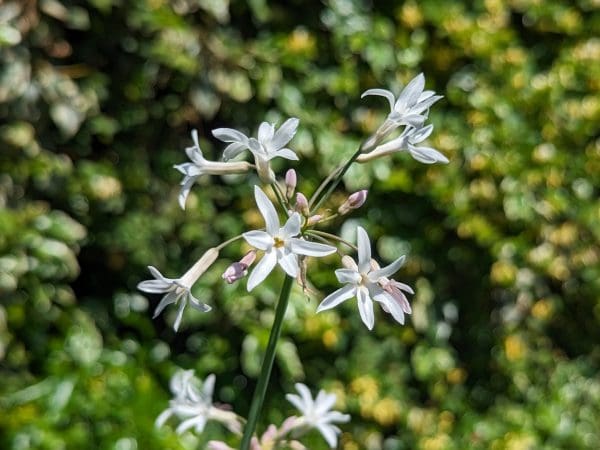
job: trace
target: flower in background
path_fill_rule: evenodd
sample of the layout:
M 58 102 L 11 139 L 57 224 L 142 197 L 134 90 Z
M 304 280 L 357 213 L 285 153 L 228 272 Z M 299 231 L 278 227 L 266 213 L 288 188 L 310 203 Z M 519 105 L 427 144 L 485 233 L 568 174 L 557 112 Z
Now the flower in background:
M 266 182 L 274 182 L 274 175 L 270 168 L 269 161 L 276 157 L 281 157 L 292 160 L 298 160 L 298 157 L 294 151 L 285 147 L 296 133 L 299 122 L 298 118 L 290 118 L 284 122 L 277 131 L 274 125 L 267 122 L 262 122 L 258 129 L 257 138 L 249 137 L 242 133 L 234 129 L 228 128 L 219 128 L 212 131 L 212 134 L 218 139 L 229 144 L 225 149 L 223 155 L 223 160 L 227 161 L 235 157 L 247 149 L 251 151 L 255 159 L 257 171 L 262 180 Z
M 342 432 L 334 423 L 345 423 L 350 420 L 350 416 L 331 409 L 335 403 L 336 399 L 336 394 L 329 394 L 322 390 L 318 393 L 316 398 L 313 400 L 310 390 L 303 383 L 296 383 L 295 387 L 300 395 L 292 394 L 287 394 L 286 397 L 302 414 L 297 420 L 295 427 L 304 426 L 311 428 L 315 428 L 320 432 L 331 448 L 337 447 L 337 436 Z
M 178 331 L 182 318 L 185 307 L 188 303 L 196 309 L 202 312 L 207 312 L 211 310 L 210 306 L 201 302 L 191 294 L 191 287 L 197 280 L 213 263 L 218 256 L 219 252 L 216 248 L 210 248 L 181 278 L 175 279 L 166 278 L 153 266 L 148 267 L 154 279 L 140 282 L 137 287 L 140 290 L 147 293 L 158 293 L 165 294 L 154 312 L 153 318 L 155 318 L 163 311 L 166 306 L 179 303 L 179 309 L 173 327 L 175 331 Z
M 370 331 L 374 325 L 373 299 L 383 306 L 385 311 L 390 313 L 397 322 L 404 324 L 404 312 L 409 313 L 392 293 L 396 294 L 395 285 L 388 286 L 390 282 L 389 278 L 404 264 L 405 256 L 400 257 L 386 267 L 379 269 L 377 263 L 372 261 L 370 243 L 367 233 L 362 227 L 357 227 L 358 265 L 349 255 L 342 258 L 346 267 L 335 271 L 338 282 L 346 284 L 325 298 L 317 308 L 317 312 L 330 309 L 353 297 L 357 298 L 359 311 L 362 321 Z
M 391 111 L 384 122 L 379 128 L 374 135 L 365 142 L 364 148 L 369 149 L 373 147 L 398 127 L 406 125 L 418 128 L 422 127 L 427 117 L 429 108 L 435 103 L 443 97 L 439 95 L 435 95 L 435 91 L 424 91 L 425 81 L 425 76 L 421 73 L 411 80 L 399 95 L 397 99 L 391 91 L 384 89 L 369 89 L 362 94 L 361 98 L 372 95 L 385 97 L 389 102 Z
M 192 428 L 199 434 L 203 431 L 207 421 L 212 420 L 218 421 L 226 426 L 232 431 L 239 433 L 241 429 L 240 419 L 232 412 L 217 408 L 212 403 L 212 399 L 215 382 L 215 374 L 210 374 L 203 383 L 193 375 L 193 370 L 176 372 L 170 383 L 171 390 L 174 396 L 169 402 L 169 407 L 158 416 L 155 423 L 156 427 L 161 427 L 172 415 L 181 421 L 176 430 L 179 435 Z
M 334 253 L 337 249 L 329 245 L 311 242 L 295 237 L 299 235 L 301 230 L 301 216 L 294 211 L 281 228 L 277 213 L 273 204 L 259 187 L 255 185 L 255 197 L 257 205 L 265 221 L 266 231 L 256 230 L 244 233 L 243 237 L 251 245 L 257 249 L 265 252 L 261 260 L 257 263 L 248 280 L 247 288 L 249 292 L 267 277 L 277 264 L 290 276 L 295 278 L 299 273 L 298 255 L 321 257 Z

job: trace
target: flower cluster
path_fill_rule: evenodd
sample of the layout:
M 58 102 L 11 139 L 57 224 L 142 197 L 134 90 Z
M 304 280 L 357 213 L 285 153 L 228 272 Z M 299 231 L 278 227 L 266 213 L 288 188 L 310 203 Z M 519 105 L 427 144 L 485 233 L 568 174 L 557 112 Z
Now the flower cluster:
M 391 91 L 380 89 L 368 89 L 362 96 L 383 96 L 388 100 L 391 110 L 382 124 L 360 147 L 350 159 L 332 172 L 310 196 L 298 190 L 298 175 L 290 168 L 282 179 L 271 168 L 271 161 L 278 157 L 294 161 L 299 157 L 288 145 L 296 133 L 299 123 L 298 118 L 289 118 L 278 128 L 273 124 L 262 121 L 254 138 L 234 129 L 219 128 L 212 131 L 213 136 L 226 144 L 221 161 L 209 161 L 202 155 L 197 130 L 192 131 L 193 145 L 185 150 L 190 161 L 173 166 L 184 175 L 178 200 L 183 210 L 193 184 L 203 175 L 237 174 L 255 170 L 264 187 L 253 185 L 253 194 L 256 206 L 264 221 L 264 228 L 242 233 L 209 250 L 180 278 L 166 278 L 155 267 L 149 266 L 153 279 L 139 283 L 138 288 L 144 292 L 164 294 L 154 313 L 155 317 L 171 304 L 179 305 L 173 327 L 178 330 L 187 304 L 206 314 L 212 308 L 192 295 L 192 287 L 217 259 L 222 248 L 234 242 L 243 241 L 252 248 L 239 261 L 231 263 L 222 275 L 224 282 L 234 283 L 247 278 L 246 289 L 251 291 L 264 281 L 277 266 L 288 278 L 288 287 L 294 278 L 304 291 L 308 291 L 307 259 L 328 257 L 336 254 L 343 266 L 334 271 L 337 279 L 343 286 L 326 296 L 317 307 L 317 312 L 331 309 L 355 297 L 360 318 L 369 331 L 373 329 L 375 321 L 374 301 L 399 324 L 404 324 L 406 315 L 412 313 L 406 294 L 414 294 L 409 286 L 392 278 L 405 262 L 405 255 L 400 255 L 389 265 L 381 267 L 372 254 L 370 240 L 366 230 L 360 226 L 356 228 L 357 241 L 355 245 L 324 229 L 364 206 L 369 192 L 365 189 L 349 194 L 344 202 L 322 208 L 352 163 L 365 163 L 397 152 L 406 151 L 416 160 L 426 164 L 449 161 L 438 151 L 423 144 L 433 131 L 433 125 L 425 125 L 430 107 L 443 97 L 425 89 L 425 77 L 421 74 L 411 80 L 396 98 Z M 335 447 L 340 430 L 335 424 L 347 422 L 350 417 L 331 410 L 336 397 L 321 390 L 314 401 L 306 385 L 296 384 L 299 395 L 288 394 L 287 399 L 300 410 L 301 416 L 288 418 L 281 427 L 270 426 L 260 438 L 244 432 L 243 448 L 263 449 L 272 448 L 273 443 L 285 441 L 290 448 L 304 448 L 295 438 L 308 429 L 317 429 L 331 447 Z M 169 407 L 157 419 L 159 426 L 173 415 L 181 421 L 178 432 L 193 428 L 200 433 L 208 419 L 218 421 L 239 433 L 241 420 L 235 414 L 213 406 L 211 399 L 215 376 L 209 376 L 200 390 L 198 381 L 187 371 L 175 376 L 170 386 L 174 396 Z M 210 448 L 217 450 L 229 449 L 224 443 L 212 442 Z M 241 160 L 247 149 L 252 156 L 253 163 Z M 357 259 L 346 253 L 348 247 L 357 252 Z M 272 361 L 274 349 L 268 350 Z

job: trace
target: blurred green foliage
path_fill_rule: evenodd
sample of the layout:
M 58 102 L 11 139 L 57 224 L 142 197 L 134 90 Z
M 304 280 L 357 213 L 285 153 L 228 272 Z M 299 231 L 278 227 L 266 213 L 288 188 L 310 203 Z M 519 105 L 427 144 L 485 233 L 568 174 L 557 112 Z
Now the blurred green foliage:
M 187 311 L 180 334 L 170 331 L 171 317 L 150 320 L 157 298 L 145 298 L 134 289 L 152 263 L 169 276 L 180 274 L 207 248 L 260 222 L 245 180 L 205 178 L 193 190 L 184 213 L 177 205 L 179 175 L 171 166 L 184 161 L 191 128 L 199 128 L 205 153 L 216 160 L 220 147 L 210 136 L 210 129 L 225 125 L 253 133 L 260 121 L 299 117 L 302 125 L 292 145 L 301 153 L 300 186 L 306 193 L 381 122 L 388 105 L 376 99 L 359 100 L 361 91 L 375 86 L 397 90 L 421 70 L 429 86 L 447 97 L 432 110 L 433 145 L 451 158 L 448 166 L 423 167 L 404 155 L 353 168 L 346 179 L 346 189 L 370 188 L 369 202 L 344 227 L 366 226 L 383 261 L 410 252 L 401 279 L 415 287 L 414 314 L 403 328 L 380 314 L 371 334 L 362 326 L 354 305 L 315 316 L 316 301 L 295 292 L 287 319 L 263 423 L 280 420 L 294 411 L 283 399 L 296 380 L 337 392 L 340 408 L 353 415 L 339 445 L 345 449 L 593 449 L 600 443 L 600 245 L 600 142 L 597 135 L 600 118 L 600 11 L 595 0 L 374 1 L 344 0 L 271 2 L 204 0 L 7 0 L 0 5 L 0 440 L 4 449 L 149 449 L 202 448 L 207 439 L 225 436 L 219 427 L 208 427 L 203 436 L 176 436 L 171 428 L 154 429 L 153 420 L 168 402 L 168 379 L 177 366 L 195 369 L 200 377 L 217 373 L 216 398 L 245 415 L 268 334 L 281 277 L 276 276 L 250 296 L 243 285 L 223 285 L 219 274 L 243 249 L 232 247 L 195 288 L 196 295 L 214 305 L 211 315 Z M 328 261 L 313 269 L 313 282 L 326 293 L 336 287 Z M 316 433 L 306 443 L 312 449 L 323 448 L 324 442 Z

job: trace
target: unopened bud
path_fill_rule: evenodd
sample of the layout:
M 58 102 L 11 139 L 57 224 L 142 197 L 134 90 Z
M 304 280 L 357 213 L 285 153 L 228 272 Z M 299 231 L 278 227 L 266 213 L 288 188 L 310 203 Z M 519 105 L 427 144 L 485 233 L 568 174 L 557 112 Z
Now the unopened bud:
M 322 215 L 317 214 L 312 216 L 307 219 L 307 225 L 310 226 L 314 225 L 319 222 L 322 218 Z
M 286 173 L 285 179 L 286 189 L 286 196 L 289 200 L 293 195 L 297 184 L 297 177 L 296 173 L 294 169 L 289 169 Z
M 296 196 L 296 202 L 295 209 L 303 215 L 306 216 L 310 213 L 309 208 L 308 201 L 306 197 L 301 193 L 297 193 Z
M 367 198 L 368 190 L 361 190 L 350 195 L 347 199 L 338 209 L 338 213 L 343 215 L 354 209 L 360 208 L 365 202 Z
M 246 276 L 248 272 L 248 268 L 254 261 L 256 257 L 256 251 L 252 250 L 245 255 L 240 261 L 232 263 L 225 271 L 222 275 L 222 277 L 227 283 L 231 284 Z

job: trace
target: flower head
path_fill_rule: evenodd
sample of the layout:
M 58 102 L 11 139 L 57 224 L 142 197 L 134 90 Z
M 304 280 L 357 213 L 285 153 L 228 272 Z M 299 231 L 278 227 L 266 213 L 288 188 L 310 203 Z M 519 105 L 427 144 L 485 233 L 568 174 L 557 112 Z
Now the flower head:
M 331 410 L 336 400 L 336 394 L 329 394 L 322 390 L 318 393 L 316 398 L 313 399 L 309 389 L 304 384 L 298 383 L 294 385 L 300 395 L 292 394 L 287 394 L 286 397 L 302 414 L 298 419 L 301 424 L 310 428 L 316 428 L 323 436 L 331 448 L 337 447 L 337 435 L 342 432 L 334 423 L 345 423 L 350 420 L 350 416 L 336 411 Z
M 137 287 L 140 290 L 147 293 L 158 293 L 165 294 L 155 310 L 153 318 L 155 318 L 163 311 L 166 306 L 179 303 L 179 307 L 176 319 L 173 326 L 174 330 L 178 331 L 185 307 L 188 303 L 196 309 L 202 312 L 207 312 L 211 310 L 210 306 L 201 302 L 191 294 L 191 287 L 216 259 L 219 253 L 215 247 L 207 251 L 181 278 L 175 279 L 166 278 L 153 266 L 148 267 L 154 279 L 140 282 Z
M 369 89 L 362 94 L 361 98 L 371 95 L 381 96 L 386 98 L 390 105 L 390 112 L 385 121 L 380 127 L 372 138 L 365 143 L 365 148 L 371 148 L 391 133 L 392 131 L 401 126 L 406 125 L 418 128 L 422 127 L 427 117 L 429 108 L 436 102 L 442 98 L 434 92 L 424 90 L 425 78 L 422 73 L 411 80 L 399 95 L 397 99 L 391 91 L 383 89 Z
M 296 212 L 292 213 L 282 228 L 277 213 L 273 204 L 259 187 L 255 185 L 255 197 L 257 205 L 265 221 L 266 231 L 258 230 L 251 231 L 243 234 L 244 239 L 256 249 L 264 251 L 264 255 L 249 276 L 247 288 L 251 290 L 265 279 L 278 263 L 289 276 L 296 277 L 299 271 L 298 255 L 321 257 L 334 253 L 337 248 L 327 245 L 308 241 L 297 237 L 301 230 L 301 216 Z
M 219 175 L 246 172 L 251 166 L 246 162 L 234 162 L 230 163 L 210 161 L 205 159 L 199 145 L 197 129 L 192 131 L 193 146 L 186 148 L 186 153 L 192 161 L 172 166 L 185 175 L 181 183 L 181 190 L 179 196 L 179 203 L 182 209 L 185 209 L 185 202 L 192 186 L 201 175 L 208 174 Z
M 336 270 L 336 276 L 339 282 L 346 284 L 325 298 L 318 307 L 317 312 L 330 309 L 353 297 L 357 298 L 359 311 L 362 321 L 370 331 L 374 325 L 373 300 L 379 302 L 386 312 L 390 313 L 397 322 L 404 324 L 404 313 L 410 313 L 410 307 L 406 308 L 398 294 L 402 288 L 390 283 L 389 278 L 404 264 L 405 256 L 401 256 L 389 265 L 380 269 L 376 262 L 372 261 L 370 244 L 367 232 L 361 227 L 357 227 L 358 264 L 350 257 L 344 257 L 346 268 Z M 399 284 L 403 287 L 411 288 L 403 284 Z
M 270 170 L 269 161 L 276 157 L 281 157 L 292 160 L 298 160 L 298 157 L 293 150 L 285 147 L 296 133 L 299 121 L 297 118 L 290 118 L 284 122 L 277 131 L 274 125 L 267 122 L 262 122 L 258 129 L 257 138 L 249 137 L 242 133 L 234 129 L 228 128 L 219 128 L 212 131 L 212 134 L 218 139 L 229 144 L 225 149 L 223 155 L 223 160 L 227 161 L 235 157 L 245 150 L 250 150 L 254 157 L 257 170 L 262 179 L 269 182 L 273 181 L 274 177 Z

